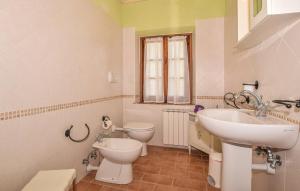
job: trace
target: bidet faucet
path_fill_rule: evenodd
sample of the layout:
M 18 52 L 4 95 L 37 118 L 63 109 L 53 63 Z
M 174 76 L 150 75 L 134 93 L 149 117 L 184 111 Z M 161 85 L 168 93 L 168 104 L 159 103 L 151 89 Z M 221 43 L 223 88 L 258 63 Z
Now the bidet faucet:
M 100 143 L 102 143 L 104 138 L 107 138 L 112 137 L 108 134 L 104 134 L 100 133 L 96 138 L 96 141 Z

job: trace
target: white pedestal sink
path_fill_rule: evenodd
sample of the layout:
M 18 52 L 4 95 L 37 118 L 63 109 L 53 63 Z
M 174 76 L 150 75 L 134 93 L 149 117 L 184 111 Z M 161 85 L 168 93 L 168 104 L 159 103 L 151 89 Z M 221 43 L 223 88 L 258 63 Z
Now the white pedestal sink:
M 253 111 L 232 109 L 206 109 L 199 112 L 198 113 L 199 122 L 209 131 L 220 138 L 222 141 L 223 156 L 222 173 L 222 191 L 251 191 L 252 163 L 252 146 L 266 146 L 274 148 L 289 149 L 295 145 L 298 138 L 299 126 L 271 116 L 257 118 Z

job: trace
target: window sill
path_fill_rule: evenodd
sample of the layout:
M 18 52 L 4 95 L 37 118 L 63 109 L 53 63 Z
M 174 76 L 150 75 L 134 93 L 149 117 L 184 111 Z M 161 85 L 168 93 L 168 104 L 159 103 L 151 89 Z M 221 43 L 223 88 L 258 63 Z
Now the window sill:
M 179 104 L 165 103 L 150 103 L 138 102 L 134 102 L 133 104 L 148 105 L 165 105 L 180 106 L 193 106 L 196 105 L 192 103 L 188 104 Z

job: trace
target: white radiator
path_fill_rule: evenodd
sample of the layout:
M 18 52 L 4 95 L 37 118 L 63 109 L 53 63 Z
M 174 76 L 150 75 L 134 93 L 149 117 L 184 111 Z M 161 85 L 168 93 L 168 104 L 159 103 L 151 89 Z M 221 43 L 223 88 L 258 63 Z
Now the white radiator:
M 163 111 L 163 143 L 165 144 L 183 146 L 188 146 L 188 134 L 189 116 L 188 111 L 184 110 L 176 110 L 168 109 Z

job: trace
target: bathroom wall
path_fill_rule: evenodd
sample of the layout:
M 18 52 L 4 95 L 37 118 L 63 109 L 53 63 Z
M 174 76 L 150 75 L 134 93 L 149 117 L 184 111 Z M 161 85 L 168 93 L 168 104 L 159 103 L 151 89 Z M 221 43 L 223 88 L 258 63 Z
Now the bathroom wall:
M 194 89 L 195 89 L 196 102 L 201 104 L 205 99 L 200 100 L 206 96 L 218 98 L 222 97 L 224 94 L 224 19 L 222 16 L 221 18 L 205 19 L 196 21 L 194 47 L 195 45 L 194 60 L 194 67 L 195 71 L 194 75 L 195 79 Z M 210 105 L 211 108 L 217 105 Z M 216 104 L 210 101 L 207 104 L 211 103 Z
M 194 90 L 194 102 L 204 105 L 206 107 L 211 107 L 222 106 L 223 102 L 222 97 L 224 93 L 224 49 L 224 20 L 221 16 L 220 18 L 216 18 L 197 20 L 195 24 L 195 31 L 193 35 L 194 53 L 193 68 L 194 78 L 193 82 Z M 162 142 L 163 138 L 162 129 L 162 109 L 192 109 L 194 105 L 185 105 L 181 106 L 177 105 L 157 104 L 142 104 L 138 103 L 139 97 L 140 76 L 139 57 L 139 45 L 138 47 L 139 38 L 134 28 L 125 28 L 123 31 L 123 48 L 124 52 L 123 57 L 123 94 L 125 95 L 123 104 L 123 119 L 124 123 L 132 121 L 140 121 L 154 123 L 155 127 L 155 135 L 149 144 L 164 146 Z
M 120 24 L 122 24 L 122 5 L 120 0 L 92 0 L 97 6 L 101 7 L 102 10 L 107 14 L 116 22 Z
M 96 133 L 99 132 L 101 116 L 105 114 L 110 115 L 116 124 L 122 125 L 122 29 L 119 23 L 93 1 L 85 0 L 53 0 L 49 1 L 23 0 L 0 1 L 0 88 L 0 190 L 11 191 L 19 191 L 30 178 L 40 170 L 47 169 L 77 168 L 78 180 L 86 173 L 82 161 L 92 149 L 91 145 L 95 140 Z M 88 123 L 91 129 L 91 134 L 88 140 L 83 143 L 74 143 L 64 137 L 64 132 L 72 123 L 74 127 L 72 134 L 76 139 L 85 136 L 86 130 L 83 123 Z M 107 71 L 112 71 L 117 79 L 117 83 L 107 83 Z
M 247 50 L 241 50 L 234 48 L 237 41 L 237 15 L 236 10 L 237 0 L 228 0 L 226 3 L 227 14 L 225 18 L 225 92 L 232 91 L 236 92 L 242 89 L 242 82 L 253 82 L 257 79 L 260 83 L 259 92 L 265 100 L 282 99 L 300 99 L 300 89 L 298 83 L 300 79 L 298 71 L 300 70 L 300 21 L 296 22 L 265 40 L 262 44 Z M 299 180 L 300 174 L 300 141 L 294 147 L 294 148 L 288 151 L 279 152 L 283 160 L 283 165 L 277 170 L 276 175 L 267 175 L 263 173 L 255 174 L 253 184 L 253 191 L 295 191 L 299 190 L 300 184 Z M 291 109 L 287 117 L 298 120 L 300 119 L 300 113 Z
M 177 33 L 190 32 L 194 30 L 195 22 L 196 19 L 205 19 L 210 18 L 223 17 L 225 13 L 225 0 L 162 0 L 143 0 L 133 3 L 127 3 L 122 4 L 122 22 L 124 27 L 135 27 L 138 34 L 141 35 L 153 35 L 171 33 Z

